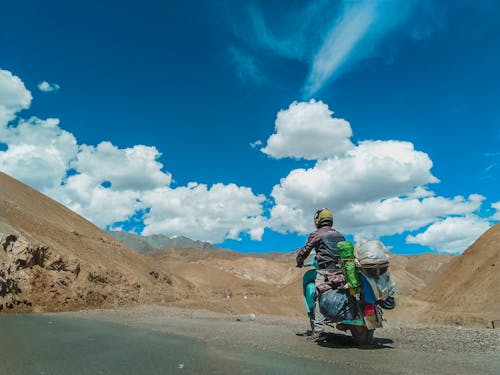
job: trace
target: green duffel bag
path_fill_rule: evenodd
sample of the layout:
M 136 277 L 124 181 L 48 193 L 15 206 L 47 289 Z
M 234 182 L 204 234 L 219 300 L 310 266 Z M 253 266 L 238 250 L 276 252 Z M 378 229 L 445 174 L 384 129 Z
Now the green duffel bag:
M 354 259 L 354 247 L 351 241 L 342 241 L 337 244 L 337 246 L 340 252 L 340 257 L 343 259 Z
M 337 244 L 339 249 L 341 260 L 342 258 L 342 266 L 344 274 L 347 280 L 348 284 L 350 288 L 355 289 L 355 292 L 358 292 L 357 288 L 361 287 L 360 286 L 360 281 L 357 272 L 356 266 L 354 262 L 354 248 L 353 244 L 349 241 L 342 241 Z

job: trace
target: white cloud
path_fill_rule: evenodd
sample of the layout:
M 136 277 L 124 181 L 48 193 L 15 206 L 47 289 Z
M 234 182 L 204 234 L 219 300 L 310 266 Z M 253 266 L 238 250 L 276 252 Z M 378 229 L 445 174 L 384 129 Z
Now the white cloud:
M 353 135 L 348 121 L 332 117 L 333 113 L 325 103 L 318 101 L 312 100 L 308 102 L 293 102 L 287 110 L 280 111 L 277 116 L 275 126 L 275 133 L 270 136 L 265 147 L 261 149 L 262 152 L 276 158 L 293 157 L 313 160 L 330 157 L 344 153 L 354 147 L 349 138 Z
M 59 90 L 60 88 L 61 87 L 57 84 L 53 83 L 49 83 L 46 81 L 39 83 L 38 86 L 37 86 L 40 91 L 45 92 L 54 92 Z
M 440 181 L 431 173 L 432 161 L 426 153 L 416 150 L 412 143 L 394 140 L 384 141 L 362 141 L 356 146 L 349 142 L 350 147 L 342 153 L 317 152 L 315 156 L 299 141 L 305 138 L 305 134 L 296 135 L 286 127 L 278 126 L 276 132 L 272 137 L 286 135 L 287 142 L 282 142 L 283 147 L 279 149 L 273 145 L 272 150 L 275 156 L 304 157 L 320 159 L 311 167 L 294 169 L 274 186 L 271 195 L 275 203 L 272 207 L 269 222 L 271 228 L 282 233 L 289 232 L 308 233 L 312 228 L 312 215 L 318 208 L 328 207 L 334 211 L 336 227 L 360 239 L 376 238 L 417 230 L 452 215 L 470 215 L 480 209 L 484 197 L 475 193 L 466 198 L 459 196 L 452 198 L 438 196 L 427 186 Z M 295 115 L 304 120 L 303 128 L 313 134 L 316 124 L 321 123 L 317 118 Z M 300 103 L 300 107 L 318 106 L 323 112 L 322 119 L 332 118 L 329 111 L 324 112 L 326 105 L 312 101 L 308 103 Z M 324 132 L 321 136 L 314 140 L 321 145 L 326 137 Z M 349 140 L 350 134 L 344 133 L 344 140 Z M 292 105 L 299 107 L 298 103 Z
M 8 122 L 14 119 L 16 113 L 29 107 L 32 99 L 32 96 L 29 90 L 28 91 L 20 78 L 5 70 L 0 69 L 0 129 L 7 125 Z
M 187 186 L 173 189 L 169 188 L 160 188 L 145 193 L 142 198 L 144 205 L 152 208 L 144 221 L 145 225 L 144 234 L 153 234 L 162 233 L 168 235 L 180 234 L 194 239 L 207 240 L 213 242 L 222 242 L 225 238 L 238 239 L 241 232 L 248 232 L 252 239 L 260 240 L 265 226 L 265 220 L 262 216 L 262 204 L 266 198 L 262 195 L 255 195 L 250 188 L 237 186 L 233 184 L 226 185 L 222 184 L 215 184 L 209 189 L 206 184 L 191 183 Z
M 143 191 L 171 184 L 171 175 L 162 171 L 163 165 L 157 160 L 161 155 L 155 147 L 150 147 L 142 145 L 136 145 L 130 148 L 120 149 L 109 142 L 102 142 L 95 147 L 84 145 L 80 146 L 77 158 L 71 163 L 71 167 L 86 175 L 91 176 L 95 183 L 100 184 L 105 181 L 111 182 L 112 190 L 130 190 Z
M 432 248 L 440 252 L 457 254 L 461 253 L 465 250 L 481 235 L 490 227 L 489 222 L 475 215 L 470 215 L 465 217 L 449 217 L 443 220 L 434 223 L 428 227 L 425 231 L 414 236 L 410 235 L 406 237 L 406 242 L 410 244 L 418 244 Z
M 412 143 L 400 141 L 364 141 L 355 146 L 351 141 L 351 127 L 346 121 L 333 118 L 328 106 L 321 102 L 295 103 L 277 115 L 276 130 L 262 151 L 274 157 L 290 157 L 317 160 L 312 167 L 293 170 L 274 187 L 271 194 L 274 201 L 268 220 L 263 214 L 264 195 L 253 194 L 251 188 L 228 184 L 207 185 L 194 182 L 182 187 L 171 187 L 172 176 L 164 170 L 157 148 L 140 145 L 122 149 L 109 142 L 102 142 L 95 146 L 79 145 L 74 135 L 62 129 L 58 119 L 16 118 L 16 114 L 30 105 L 31 95 L 20 79 L 9 72 L 0 70 L 0 117 L 0 142 L 8 146 L 0 153 L 0 169 L 40 190 L 80 213 L 103 228 L 130 219 L 138 212 L 144 213 L 145 234 L 163 233 L 171 236 L 181 235 L 217 243 L 227 238 L 239 239 L 244 233 L 259 241 L 266 227 L 282 232 L 308 233 L 312 226 L 312 213 L 320 207 L 330 207 L 334 212 L 338 228 L 359 238 L 371 238 L 414 230 L 430 225 L 425 232 L 408 237 L 408 242 L 426 244 L 440 251 L 461 251 L 460 247 L 490 224 L 474 215 L 485 198 L 479 195 L 449 198 L 437 196 L 427 185 L 438 182 L 431 172 L 432 162 L 426 153 L 416 150 Z M 500 201 L 491 205 L 498 211 L 489 220 L 499 219 Z M 463 229 L 464 223 L 471 224 L 469 229 Z M 461 230 L 464 234 L 462 238 L 456 237 Z M 312 142 L 305 141 L 307 135 Z
M 415 150 L 410 142 L 388 141 L 365 141 L 342 156 L 318 161 L 311 169 L 294 169 L 273 188 L 272 195 L 276 203 L 271 212 L 271 222 L 275 229 L 283 231 L 290 227 L 302 233 L 307 232 L 311 222 L 310 213 L 321 207 L 328 207 L 336 211 L 351 209 L 356 204 L 364 204 L 415 193 L 415 187 L 438 181 L 430 171 L 433 164 L 427 154 Z M 291 224 L 287 217 L 293 218 Z
M 125 221 L 134 215 L 136 211 L 146 208 L 141 204 L 141 198 L 144 192 L 162 186 L 168 186 L 171 181 L 171 175 L 162 171 L 163 165 L 157 160 L 160 155 L 156 148 L 139 145 L 130 148 L 120 149 L 109 142 L 102 142 L 96 146 L 80 145 L 77 153 L 68 166 L 76 173 L 63 179 L 63 184 L 47 191 L 45 191 L 72 209 L 101 227 L 105 227 L 119 221 Z M 109 183 L 110 187 L 105 187 L 105 182 Z
M 70 165 L 80 174 L 69 176 L 65 184 L 59 188 L 55 195 L 66 205 L 102 227 L 121 221 L 125 221 L 139 211 L 149 211 L 144 216 L 144 234 L 184 235 L 190 238 L 214 242 L 221 242 L 226 238 L 238 239 L 242 233 L 247 232 L 254 239 L 261 239 L 265 224 L 261 204 L 266 198 L 261 195 L 254 195 L 250 188 L 228 185 L 216 184 L 209 188 L 205 184 L 191 183 L 184 187 L 170 188 L 171 175 L 162 171 L 163 165 L 157 161 L 159 154 L 155 147 L 137 146 L 127 149 L 120 149 L 107 142 L 103 142 L 96 147 L 81 145 L 77 158 Z M 107 189 L 101 185 L 105 180 L 111 184 Z
M 0 70 L 0 142 L 7 145 L 6 150 L 0 152 L 0 170 L 12 175 L 39 189 L 49 188 L 58 185 L 65 174 L 70 160 L 76 156 L 77 148 L 76 141 L 72 134 L 59 128 L 59 119 L 50 119 L 43 120 L 33 117 L 27 120 L 19 118 L 16 119 L 16 114 L 22 110 L 29 108 L 32 98 L 30 91 L 28 91 L 20 78 L 5 70 Z
M 255 148 L 260 147 L 258 146 L 262 146 L 263 142 L 260 140 L 259 140 L 249 143 L 250 147 Z
M 16 118 L 16 113 L 30 106 L 31 96 L 20 79 L 9 72 L 0 70 L 0 142 L 8 147 L 0 153 L 0 170 L 30 185 L 66 205 L 101 227 L 114 226 L 118 222 L 127 221 L 138 212 L 145 212 L 146 233 L 164 233 L 170 235 L 185 235 L 196 239 L 220 242 L 226 238 L 239 239 L 243 232 L 255 239 L 261 239 L 266 221 L 262 214 L 262 204 L 266 197 L 253 194 L 250 188 L 233 185 L 214 184 L 210 189 L 205 184 L 192 183 L 185 187 L 171 188 L 172 174 L 163 171 L 164 166 L 158 160 L 161 155 L 156 148 L 140 145 L 121 149 L 109 142 L 101 142 L 97 146 L 79 145 L 74 135 L 62 129 L 58 119 L 41 119 L 33 117 L 28 120 Z
M 496 202 L 491 205 L 496 211 L 495 213 L 491 218 L 491 220 L 500 220 L 500 202 Z
M 52 188 L 59 185 L 65 175 L 71 160 L 77 156 L 77 145 L 75 137 L 70 133 L 60 128 L 58 119 L 50 119 L 42 120 L 34 117 L 27 120 L 19 120 L 18 125 L 0 128 L 0 142 L 8 144 L 8 149 L 0 153 L 0 170 L 1 170 L 40 190 Z
M 119 190 L 112 188 L 104 188 L 95 176 L 84 173 L 68 177 L 64 185 L 45 191 L 44 192 L 76 212 L 85 217 L 100 227 L 105 227 L 119 221 L 127 221 L 136 211 L 142 209 L 139 199 L 143 192 L 131 190 Z
M 358 239 L 371 239 L 416 230 L 450 215 L 468 215 L 478 210 L 485 198 L 480 195 L 473 194 L 466 199 L 460 196 L 454 197 L 453 199 L 442 197 L 429 197 L 421 199 L 405 197 L 398 197 L 362 203 L 356 203 L 338 211 L 339 222 L 342 228 L 345 228 L 347 233 L 353 233 Z

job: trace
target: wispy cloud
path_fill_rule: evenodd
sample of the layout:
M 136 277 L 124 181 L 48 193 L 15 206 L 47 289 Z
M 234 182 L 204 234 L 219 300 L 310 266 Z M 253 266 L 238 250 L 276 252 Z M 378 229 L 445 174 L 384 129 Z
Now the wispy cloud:
M 314 46 L 318 44 L 324 31 L 325 27 L 324 19 L 329 18 L 328 15 L 334 16 L 331 3 L 332 2 L 324 1 L 315 1 L 303 8 L 295 9 L 287 4 L 285 9 L 274 11 L 279 13 L 279 26 L 275 27 L 274 18 L 267 22 L 260 8 L 253 3 L 249 8 L 251 20 L 252 34 L 255 38 L 254 42 L 260 47 L 272 51 L 280 56 L 300 60 L 309 60 L 314 50 Z M 248 38 L 249 33 L 245 33 L 244 39 Z
M 44 81 L 38 84 L 38 89 L 43 92 L 54 92 L 60 90 L 60 86 L 58 84 L 54 83 L 50 83 L 46 81 Z
M 486 157 L 495 157 L 500 156 L 500 153 L 495 153 L 487 152 L 483 154 Z
M 249 146 L 253 148 L 257 148 L 261 146 L 262 146 L 263 142 L 260 140 L 256 140 L 258 141 L 252 142 L 248 145 L 251 145 Z
M 337 77 L 351 65 L 367 58 L 372 57 L 382 39 L 407 19 L 413 6 L 411 1 L 399 2 L 368 0 L 354 2 L 344 1 L 338 20 L 331 27 L 312 62 L 309 74 L 303 89 L 304 98 L 311 97 L 329 82 Z
M 489 172 L 493 169 L 499 166 L 500 164 L 496 163 L 494 164 L 492 164 L 488 166 L 485 168 L 485 172 Z
M 260 84 L 265 80 L 265 75 L 258 66 L 256 58 L 246 53 L 242 50 L 238 48 L 234 47 L 230 47 L 227 51 L 229 55 L 230 62 L 234 67 L 238 76 L 242 82 L 246 83 L 249 82 Z
M 489 158 L 488 162 L 489 164 L 484 168 L 483 173 L 482 179 L 489 179 L 494 177 L 495 173 L 495 171 L 500 167 L 499 156 L 500 158 L 500 153 L 492 152 L 486 152 L 482 154 L 484 157 Z
M 249 9 L 251 24 L 251 32 L 239 32 L 240 37 L 254 46 L 271 52 L 282 57 L 302 61 L 308 65 L 309 71 L 302 89 L 304 99 L 309 99 L 330 82 L 338 77 L 356 63 L 371 57 L 378 52 L 377 48 L 384 37 L 406 21 L 411 14 L 417 2 L 413 0 L 401 1 L 367 0 L 352 1 L 344 0 L 339 2 L 317 1 L 301 8 L 291 7 L 268 13 L 254 4 Z M 279 23 L 275 14 L 279 13 Z
M 365 35 L 376 20 L 375 3 L 371 2 L 366 4 L 362 3 L 356 3 L 344 11 L 339 23 L 333 26 L 313 61 L 307 81 L 304 87 L 304 92 L 306 96 L 310 96 L 316 92 L 325 84 L 351 56 L 352 52 Z

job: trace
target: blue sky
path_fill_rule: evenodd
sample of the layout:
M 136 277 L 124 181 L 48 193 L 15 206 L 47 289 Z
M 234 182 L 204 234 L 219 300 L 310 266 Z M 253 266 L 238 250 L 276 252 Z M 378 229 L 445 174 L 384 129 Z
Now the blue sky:
M 353 239 L 380 238 L 397 253 L 432 251 L 459 253 L 499 219 L 500 139 L 500 3 L 485 1 L 314 1 L 171 2 L 167 1 L 4 1 L 0 6 L 0 169 L 53 197 L 104 228 L 188 236 L 242 251 L 288 251 L 301 246 L 312 227 L 312 216 L 317 207 L 330 206 L 336 217 L 335 226 Z

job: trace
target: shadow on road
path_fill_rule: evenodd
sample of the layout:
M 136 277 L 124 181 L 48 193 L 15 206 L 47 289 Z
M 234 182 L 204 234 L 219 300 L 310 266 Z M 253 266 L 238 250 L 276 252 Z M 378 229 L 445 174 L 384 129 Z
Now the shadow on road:
M 393 347 L 389 345 L 395 342 L 391 339 L 385 338 L 379 338 L 375 337 L 373 344 L 369 345 L 360 346 L 354 343 L 352 336 L 346 334 L 330 332 L 326 332 L 324 340 L 318 342 L 318 345 L 325 347 L 338 348 L 357 348 L 363 350 L 386 349 L 393 349 Z M 306 337 L 310 336 L 312 332 L 308 330 L 304 332 L 297 332 L 296 334 L 297 336 Z
M 318 342 L 318 345 L 325 347 L 340 349 L 344 348 L 347 349 L 352 348 L 356 348 L 362 350 L 370 350 L 389 349 L 394 348 L 388 344 L 393 344 L 393 339 L 383 338 L 379 338 L 375 337 L 373 344 L 360 346 L 355 344 L 352 337 L 349 335 L 329 332 L 325 334 L 325 339 Z

